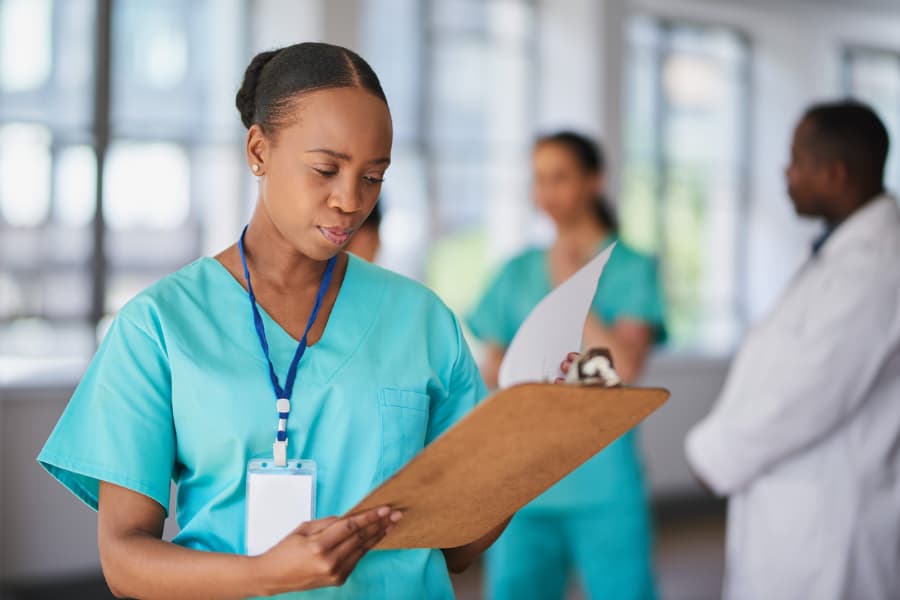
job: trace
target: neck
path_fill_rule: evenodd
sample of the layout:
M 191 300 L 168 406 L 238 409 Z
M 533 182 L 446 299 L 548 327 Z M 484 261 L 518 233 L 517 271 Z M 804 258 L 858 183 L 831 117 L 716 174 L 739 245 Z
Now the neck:
M 305 289 L 311 287 L 317 287 L 321 281 L 327 262 L 317 260 L 300 253 L 280 232 L 271 220 L 260 202 L 252 217 L 244 239 L 244 249 L 255 287 L 258 281 L 276 289 L 285 291 Z
M 557 223 L 558 242 L 579 248 L 586 254 L 592 255 L 600 243 L 609 236 L 610 232 L 604 227 L 591 215 L 585 215 L 584 217 L 565 223 Z
M 846 201 L 835 207 L 831 214 L 826 215 L 825 219 L 829 228 L 835 228 L 857 211 L 866 205 L 872 200 L 884 193 L 885 189 L 881 184 L 876 186 L 870 186 L 848 195 Z

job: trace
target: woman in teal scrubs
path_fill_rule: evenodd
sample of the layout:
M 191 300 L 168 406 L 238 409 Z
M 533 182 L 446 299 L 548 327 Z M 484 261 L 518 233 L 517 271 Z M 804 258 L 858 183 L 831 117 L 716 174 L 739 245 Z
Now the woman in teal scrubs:
M 495 386 L 500 360 L 520 325 L 542 298 L 612 242 L 618 242 L 600 280 L 584 335 L 584 347 L 608 347 L 613 354 L 617 371 L 626 383 L 635 381 L 652 346 L 663 337 L 663 309 L 655 261 L 617 240 L 615 219 L 602 197 L 604 164 L 601 152 L 592 141 L 576 133 L 565 132 L 539 139 L 533 153 L 534 187 L 537 204 L 555 223 L 558 235 L 549 250 L 527 250 L 504 266 L 469 317 L 468 323 L 475 336 L 487 344 L 483 372 L 488 385 Z M 644 478 L 633 433 L 628 433 L 519 512 L 487 555 L 486 588 L 491 600 L 550 600 L 563 597 L 570 570 L 575 572 L 591 599 L 641 600 L 655 598 L 651 534 Z
M 342 515 L 485 397 L 486 390 L 453 314 L 426 288 L 347 254 L 343 248 L 374 207 L 391 154 L 392 124 L 385 97 L 371 67 L 350 50 L 324 44 L 300 44 L 256 55 L 247 69 L 236 103 L 248 131 L 245 150 L 249 169 L 259 180 L 259 201 L 242 241 L 213 258 L 202 258 L 143 291 L 122 309 L 38 459 L 49 472 L 99 514 L 99 547 L 105 576 L 115 595 L 144 598 L 240 598 L 288 593 L 282 597 L 416 599 L 454 597 L 447 570 L 461 570 L 495 539 L 503 527 L 466 547 L 451 549 L 368 552 L 402 515 L 386 506 L 351 518 L 323 517 L 303 524 L 265 554 L 245 556 L 246 469 L 251 458 L 273 458 L 274 441 L 286 443 L 287 457 L 317 462 L 316 514 Z M 177 521 L 181 531 L 172 543 L 160 540 L 173 479 L 177 486 Z M 294 378 L 288 376 L 292 362 L 304 349 Z M 284 392 L 290 407 L 275 402 Z

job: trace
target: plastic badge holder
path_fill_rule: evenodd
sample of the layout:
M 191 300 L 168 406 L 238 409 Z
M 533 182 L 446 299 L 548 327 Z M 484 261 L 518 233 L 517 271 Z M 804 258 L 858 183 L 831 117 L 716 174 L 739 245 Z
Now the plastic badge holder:
M 287 466 L 277 467 L 271 458 L 250 460 L 247 469 L 246 518 L 245 537 L 246 555 L 260 555 L 277 544 L 302 523 L 315 518 L 316 466 L 315 461 L 293 459 L 287 461 Z

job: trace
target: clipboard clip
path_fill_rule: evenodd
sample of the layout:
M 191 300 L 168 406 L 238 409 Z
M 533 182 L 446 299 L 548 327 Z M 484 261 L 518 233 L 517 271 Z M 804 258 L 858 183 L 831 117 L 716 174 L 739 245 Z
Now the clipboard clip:
M 565 383 L 588 386 L 609 387 L 622 386 L 622 380 L 615 370 L 612 355 L 608 348 L 592 348 L 580 355 L 569 370 L 565 379 Z

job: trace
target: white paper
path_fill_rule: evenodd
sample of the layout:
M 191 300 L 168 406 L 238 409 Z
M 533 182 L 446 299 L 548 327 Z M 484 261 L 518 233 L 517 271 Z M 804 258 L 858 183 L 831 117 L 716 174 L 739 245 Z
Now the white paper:
M 569 352 L 580 351 L 585 323 L 603 270 L 615 246 L 612 244 L 544 298 L 532 311 L 518 330 L 505 354 L 499 370 L 498 381 L 500 388 L 528 382 L 552 381 L 560 375 L 559 366 Z
M 259 555 L 271 548 L 283 539 L 300 524 L 313 519 L 314 476 L 305 474 L 273 474 L 253 472 L 248 474 L 247 497 L 246 546 L 247 555 Z

